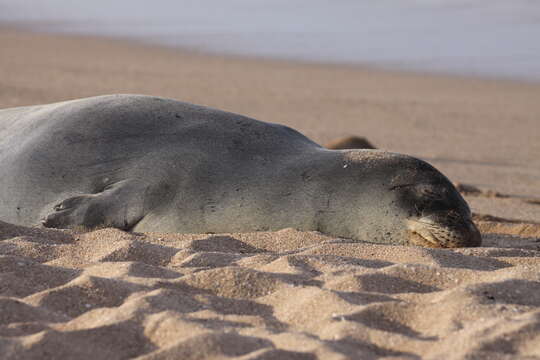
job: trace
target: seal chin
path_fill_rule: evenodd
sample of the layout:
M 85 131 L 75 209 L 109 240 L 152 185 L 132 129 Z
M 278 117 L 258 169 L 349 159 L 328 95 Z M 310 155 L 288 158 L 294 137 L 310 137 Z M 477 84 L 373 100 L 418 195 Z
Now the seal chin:
M 478 229 L 470 219 L 457 219 L 453 216 L 439 214 L 425 217 L 407 220 L 407 227 L 409 231 L 409 243 L 413 245 L 436 248 L 476 247 L 481 245 L 481 236 Z

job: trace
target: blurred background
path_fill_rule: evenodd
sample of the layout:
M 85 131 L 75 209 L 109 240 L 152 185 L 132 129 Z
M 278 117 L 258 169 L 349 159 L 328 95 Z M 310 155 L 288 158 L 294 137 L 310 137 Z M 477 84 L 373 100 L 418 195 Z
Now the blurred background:
M 68 0 L 0 0 L 0 21 L 5 24 L 26 24 L 35 29 L 60 32 L 124 37 L 207 52 L 290 59 L 313 62 L 367 64 L 390 68 L 536 80 L 540 80 L 540 1 L 532 0 L 315 0 L 153 0 L 78 1 Z

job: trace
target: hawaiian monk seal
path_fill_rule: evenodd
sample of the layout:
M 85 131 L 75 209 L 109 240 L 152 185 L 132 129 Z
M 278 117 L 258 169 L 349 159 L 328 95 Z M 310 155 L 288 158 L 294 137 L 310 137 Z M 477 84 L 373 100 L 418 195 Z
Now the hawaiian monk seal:
M 375 150 L 326 150 L 290 127 L 255 120 L 235 114 L 167 99 L 135 95 L 110 95 L 45 105 L 0 110 L 0 219 L 14 224 L 33 225 L 41 221 L 45 227 L 68 228 L 78 226 L 94 227 L 102 225 L 143 232 L 216 233 L 273 230 L 289 227 L 305 230 L 316 230 L 335 236 L 382 243 L 411 244 L 435 247 L 478 246 L 481 241 L 480 234 L 472 222 L 469 207 L 447 178 L 429 164 L 409 156 Z

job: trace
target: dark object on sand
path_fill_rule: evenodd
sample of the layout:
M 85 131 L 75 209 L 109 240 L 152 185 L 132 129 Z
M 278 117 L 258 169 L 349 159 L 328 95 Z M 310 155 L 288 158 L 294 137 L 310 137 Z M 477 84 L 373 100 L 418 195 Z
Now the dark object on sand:
M 372 144 L 364 137 L 353 136 L 349 136 L 343 138 L 337 139 L 325 145 L 326 148 L 334 150 L 351 149 L 376 149 L 376 147 Z

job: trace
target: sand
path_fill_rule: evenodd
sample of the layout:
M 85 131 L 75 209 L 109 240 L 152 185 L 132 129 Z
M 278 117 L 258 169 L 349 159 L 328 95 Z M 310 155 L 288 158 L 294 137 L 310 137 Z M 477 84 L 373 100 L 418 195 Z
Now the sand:
M 42 359 L 46 358 L 115 359 L 138 357 L 145 359 L 372 359 L 376 358 L 431 359 L 510 359 L 540 356 L 540 225 L 528 225 L 521 236 L 514 235 L 514 229 L 495 223 L 481 222 L 485 243 L 483 248 L 446 250 L 359 243 L 291 229 L 270 233 L 194 235 L 162 234 L 132 234 L 113 229 L 104 229 L 87 233 L 31 229 L 0 223 L 0 251 L 1 287 L 0 344 L 4 359 Z
M 461 186 L 485 240 L 482 248 L 446 250 L 372 244 L 333 238 L 317 233 L 285 229 L 279 232 L 240 234 L 140 234 L 105 228 L 88 233 L 20 227 L 0 222 L 0 347 L 1 359 L 118 359 L 138 357 L 152 359 L 419 359 L 540 359 L 540 142 L 540 84 L 382 71 L 364 68 L 207 56 L 117 40 L 45 35 L 10 29 L 0 29 L 0 108 L 35 104 L 109 93 L 137 93 L 164 96 L 219 108 L 293 126 L 322 144 L 347 136 L 363 136 L 379 148 L 411 154 L 427 160 Z

